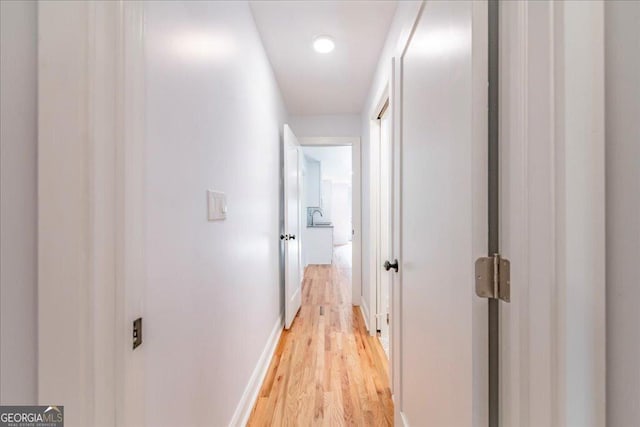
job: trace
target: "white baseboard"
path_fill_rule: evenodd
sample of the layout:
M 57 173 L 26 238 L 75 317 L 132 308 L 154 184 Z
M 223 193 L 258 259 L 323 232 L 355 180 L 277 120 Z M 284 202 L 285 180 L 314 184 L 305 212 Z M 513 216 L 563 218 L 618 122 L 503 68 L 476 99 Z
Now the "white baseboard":
M 283 316 L 281 313 L 269 337 L 265 347 L 259 359 L 233 415 L 229 425 L 235 427 L 246 426 L 250 415 L 267 372 L 274 353 L 283 329 Z
M 364 300 L 362 300 L 362 304 L 359 306 L 362 316 L 364 320 L 365 326 L 369 334 L 371 330 L 369 326 L 369 310 Z

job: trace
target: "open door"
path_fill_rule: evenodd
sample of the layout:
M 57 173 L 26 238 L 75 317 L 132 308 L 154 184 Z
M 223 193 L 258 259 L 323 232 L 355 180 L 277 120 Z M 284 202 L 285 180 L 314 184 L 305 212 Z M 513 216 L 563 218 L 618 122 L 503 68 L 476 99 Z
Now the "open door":
M 285 328 L 289 329 L 301 305 L 301 292 L 302 270 L 300 245 L 301 227 L 301 207 L 300 203 L 302 186 L 301 159 L 301 149 L 296 137 L 289 126 L 285 124 L 284 129 L 283 147 L 284 157 L 284 221 L 285 227 L 281 238 L 284 242 L 285 248 L 284 252 L 285 262 Z
M 476 296 L 474 285 L 474 261 L 487 253 L 487 75 L 487 2 L 423 2 L 411 36 L 400 58 L 399 119 L 394 122 L 400 127 L 400 253 L 395 254 L 399 260 L 400 296 L 400 390 L 396 391 L 396 424 L 401 425 L 444 426 L 482 426 L 487 424 L 488 394 L 487 301 Z

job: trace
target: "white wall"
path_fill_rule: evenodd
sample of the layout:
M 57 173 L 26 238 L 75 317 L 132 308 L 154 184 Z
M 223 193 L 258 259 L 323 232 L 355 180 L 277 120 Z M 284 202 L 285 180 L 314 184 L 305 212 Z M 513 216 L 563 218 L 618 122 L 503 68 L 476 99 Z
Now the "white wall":
M 37 178 L 37 85 L 37 10 L 35 2 L 4 2 L 0 3 L 0 162 L 0 227 L 1 231 L 0 264 L 0 404 L 35 404 L 37 399 L 37 253 L 36 240 Z
M 362 305 L 367 317 L 369 308 L 367 303 L 371 298 L 372 287 L 371 282 L 371 265 L 374 261 L 371 256 L 371 251 L 366 250 L 376 243 L 370 237 L 371 215 L 370 205 L 371 201 L 370 158 L 371 154 L 370 145 L 371 138 L 370 131 L 371 121 L 378 112 L 375 110 L 389 83 L 393 57 L 399 56 L 399 50 L 406 44 L 416 17 L 421 1 L 403 1 L 399 3 L 377 66 L 369 93 L 363 106 L 360 125 L 361 129 L 362 165 L 361 169 L 362 181 L 362 246 L 363 250 L 362 259 Z
M 281 134 L 286 112 L 279 91 L 248 6 L 245 2 L 151 2 L 146 4 L 147 98 L 146 181 L 146 234 L 147 296 L 145 312 L 146 391 L 146 419 L 149 426 L 184 426 L 228 425 L 270 335 L 281 315 L 283 304 L 280 267 L 281 196 L 280 192 Z M 226 192 L 228 205 L 227 220 L 207 223 L 206 189 Z
M 360 115 L 356 114 L 340 114 L 336 115 L 291 115 L 288 120 L 291 128 L 298 138 L 307 137 L 355 137 L 360 136 Z
M 333 229 L 334 245 L 342 245 L 348 243 L 351 239 L 352 224 L 351 219 L 351 184 L 347 182 L 332 182 L 331 203 L 331 216 L 334 227 Z
M 352 178 L 352 146 L 334 146 L 330 147 L 324 146 L 307 146 L 302 148 L 305 154 L 313 159 L 320 161 L 322 165 L 321 169 L 322 179 L 328 179 L 334 181 L 350 182 Z
M 553 4 L 560 20 L 555 21 L 558 38 L 561 42 L 556 53 L 555 79 L 556 95 L 562 100 L 556 106 L 558 114 L 555 119 L 559 150 L 562 154 L 556 160 L 558 215 L 557 228 L 562 231 L 556 242 L 559 281 L 558 316 L 560 323 L 558 338 L 560 362 L 558 368 L 559 399 L 562 403 L 559 421 L 561 425 L 580 426 L 601 426 L 605 424 L 605 389 L 606 385 L 605 334 L 605 303 L 606 293 L 605 260 L 604 97 L 604 2 L 592 1 L 588 2 L 559 2 Z
M 316 207 L 320 206 L 320 202 L 321 196 L 320 192 L 321 186 L 321 163 L 317 160 L 304 156 L 305 170 L 303 189 L 305 197 L 304 196 L 303 211 L 303 218 L 306 218 L 307 207 Z
M 606 146 L 607 242 L 607 425 L 611 427 L 622 427 L 640 424 L 640 313 L 637 307 L 640 302 L 640 283 L 637 266 L 640 256 L 640 85 L 640 34 L 637 26 L 640 21 L 640 2 L 605 2 Z

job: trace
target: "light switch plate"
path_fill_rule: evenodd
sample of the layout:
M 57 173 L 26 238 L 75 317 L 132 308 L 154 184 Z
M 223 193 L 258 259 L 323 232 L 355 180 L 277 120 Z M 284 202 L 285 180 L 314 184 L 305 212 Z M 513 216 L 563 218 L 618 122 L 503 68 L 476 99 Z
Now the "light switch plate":
M 227 206 L 226 197 L 225 193 L 209 190 L 207 191 L 208 209 L 208 220 L 211 221 L 226 220 Z

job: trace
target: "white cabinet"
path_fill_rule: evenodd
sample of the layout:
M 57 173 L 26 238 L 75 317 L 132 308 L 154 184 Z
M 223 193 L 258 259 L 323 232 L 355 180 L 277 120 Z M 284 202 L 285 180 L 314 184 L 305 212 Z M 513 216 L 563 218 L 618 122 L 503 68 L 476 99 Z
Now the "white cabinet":
M 307 227 L 305 230 L 305 238 L 303 242 L 304 251 L 307 264 L 332 264 L 333 244 L 333 226 L 324 226 L 322 227 Z

